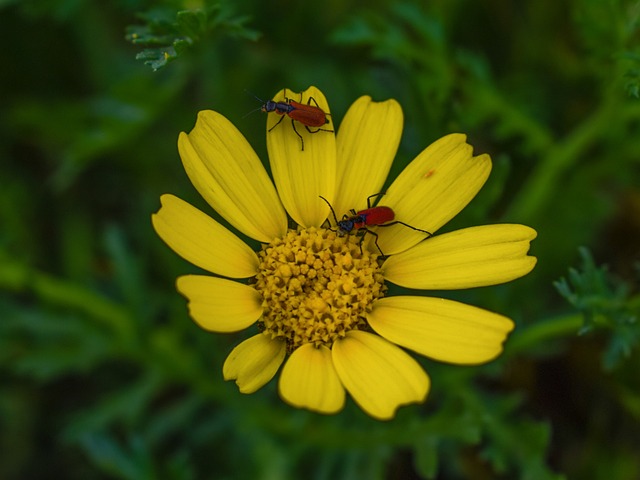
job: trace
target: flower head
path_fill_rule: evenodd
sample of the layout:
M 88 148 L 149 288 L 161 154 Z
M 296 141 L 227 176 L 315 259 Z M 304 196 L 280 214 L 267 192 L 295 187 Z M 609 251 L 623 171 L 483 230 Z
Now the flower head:
M 453 364 L 481 364 L 501 354 L 503 342 L 514 324 L 504 316 L 455 301 L 426 296 L 387 296 L 385 281 L 413 289 L 455 289 L 491 285 L 510 281 L 531 272 L 537 259 L 526 254 L 536 231 L 523 225 L 504 224 L 473 227 L 429 237 L 465 207 L 486 181 L 492 165 L 488 154 L 476 156 L 462 133 L 442 137 L 419 154 L 393 182 L 377 204 L 391 208 L 400 223 L 390 226 L 359 225 L 371 232 L 364 237 L 337 231 L 329 206 L 320 197 L 326 198 L 339 216 L 366 208 L 368 197 L 381 191 L 399 144 L 403 120 L 401 107 L 393 100 L 377 103 L 365 95 L 352 104 L 336 134 L 330 114 L 328 128 L 318 131 L 299 124 L 294 132 L 290 118 L 269 113 L 267 123 L 267 143 L 273 183 L 247 141 L 229 121 L 215 111 L 201 111 L 193 131 L 180 134 L 178 147 L 188 177 L 205 200 L 238 231 L 263 243 L 260 251 L 256 253 L 234 234 L 198 209 L 171 195 L 162 195 L 162 208 L 151 218 L 158 235 L 180 256 L 217 276 L 188 275 L 178 278 L 177 289 L 188 299 L 190 316 L 203 328 L 218 332 L 236 332 L 255 325 L 255 334 L 235 347 L 223 364 L 224 379 L 235 380 L 242 393 L 252 393 L 268 383 L 283 365 L 278 384 L 281 397 L 291 405 L 323 413 L 336 413 L 343 407 L 347 391 L 365 412 L 377 419 L 391 419 L 400 405 L 425 401 L 431 383 L 425 371 L 404 349 Z M 311 96 L 321 110 L 330 113 L 323 93 L 312 87 L 301 94 L 287 96 L 306 105 Z M 286 101 L 283 90 L 273 100 Z M 304 137 L 303 151 L 298 135 Z M 297 225 L 289 228 L 289 218 Z

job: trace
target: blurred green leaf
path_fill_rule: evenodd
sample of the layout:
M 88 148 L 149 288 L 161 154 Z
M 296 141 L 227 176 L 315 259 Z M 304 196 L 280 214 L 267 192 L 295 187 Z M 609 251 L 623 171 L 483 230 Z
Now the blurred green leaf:
M 422 441 L 416 443 L 414 454 L 414 464 L 417 472 L 426 479 L 430 479 L 437 478 L 438 466 L 438 441 L 437 437 L 427 437 Z
M 629 96 L 635 99 L 640 99 L 640 53 L 632 52 L 625 52 L 619 56 L 627 65 L 627 69 L 624 75 L 625 79 L 624 86 L 626 91 Z
M 561 480 L 565 476 L 555 473 L 547 464 L 546 459 L 548 452 L 551 430 L 547 423 L 521 418 L 514 418 L 514 411 L 520 400 L 516 397 L 494 398 L 494 400 L 483 415 L 485 426 L 484 430 L 486 442 L 482 449 L 482 456 L 491 463 L 496 472 L 513 478 L 513 471 L 519 471 L 517 477 L 526 480 Z
M 588 249 L 581 247 L 579 251 L 582 258 L 582 265 L 580 269 L 570 269 L 568 278 L 562 278 L 554 284 L 559 293 L 573 306 L 581 312 L 584 318 L 583 325 L 578 334 L 584 334 L 599 330 L 607 331 L 609 338 L 608 345 L 603 357 L 603 366 L 607 371 L 616 368 L 622 362 L 629 357 L 640 341 L 640 298 L 631 296 L 629 285 L 611 275 L 605 267 L 600 267 L 596 265 Z
M 20 262 L 14 262 L 4 257 L 0 265 L 0 287 L 7 291 L 31 295 L 38 301 L 40 306 L 55 306 L 64 311 L 76 311 L 82 314 L 82 319 L 89 319 L 104 327 L 114 336 L 125 342 L 133 337 L 133 330 L 129 313 L 118 304 L 98 293 L 73 282 L 65 281 L 35 270 Z M 51 326 L 36 313 L 32 320 L 28 315 L 17 320 L 17 324 L 23 324 L 35 331 L 41 328 L 56 328 Z M 32 327 L 36 324 L 37 328 Z
M 102 432 L 121 424 L 135 423 L 149 407 L 156 395 L 160 393 L 164 385 L 162 377 L 156 372 L 148 372 L 137 377 L 130 384 L 121 383 L 116 391 L 103 393 L 96 403 L 85 410 L 76 414 L 64 430 L 63 434 L 66 441 L 76 442 L 94 434 Z
M 233 4 L 229 2 L 215 2 L 208 0 L 204 9 L 175 11 L 168 7 L 151 9 L 139 17 L 147 23 L 143 25 L 128 26 L 126 38 L 135 45 L 150 47 L 143 50 L 136 55 L 136 59 L 141 60 L 155 71 L 164 67 L 169 63 L 185 53 L 193 46 L 211 35 L 228 35 L 254 41 L 258 39 L 259 33 L 255 30 L 251 29 L 246 26 L 250 19 L 246 16 L 238 16 L 233 13 Z
M 82 441 L 83 445 L 91 460 L 104 472 L 115 478 L 126 480 L 151 480 L 159 477 L 153 468 L 150 453 L 140 438 L 130 437 L 127 445 L 121 445 L 112 435 L 96 433 L 85 436 Z

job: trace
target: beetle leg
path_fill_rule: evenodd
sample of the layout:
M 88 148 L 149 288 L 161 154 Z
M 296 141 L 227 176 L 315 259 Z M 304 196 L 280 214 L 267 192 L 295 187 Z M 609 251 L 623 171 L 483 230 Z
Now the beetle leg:
M 382 227 L 386 227 L 398 224 L 400 224 L 409 228 L 413 230 L 421 232 L 426 234 L 430 237 L 434 235 L 431 232 L 415 227 L 401 221 L 395 221 L 388 223 L 376 226 Z
M 377 193 L 369 196 L 368 198 L 367 196 L 367 204 L 368 208 L 370 208 L 372 207 L 371 203 L 371 199 L 376 197 L 380 197 L 386 194 L 383 192 L 380 193 Z
M 280 124 L 284 117 L 284 115 L 283 113 L 280 117 L 280 118 L 277 123 L 268 130 L 268 132 L 271 132 L 274 128 Z
M 301 143 L 301 150 L 304 151 L 304 141 L 302 136 L 297 130 L 295 124 L 295 120 L 293 119 L 291 120 L 293 129 L 296 134 L 300 139 Z

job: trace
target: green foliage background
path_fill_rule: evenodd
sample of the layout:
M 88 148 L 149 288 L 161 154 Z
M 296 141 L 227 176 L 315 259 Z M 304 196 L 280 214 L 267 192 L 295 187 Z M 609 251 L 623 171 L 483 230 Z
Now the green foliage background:
M 0 176 L 0 478 L 7 479 L 463 479 L 640 479 L 640 384 L 638 266 L 640 246 L 640 2 L 627 0 L 509 1 L 326 0 L 321 2 L 94 0 L 4 0 L 0 2 L 0 35 L 2 39 Z M 173 254 L 155 235 L 149 222 L 162 193 L 171 192 L 211 213 L 183 173 L 176 147 L 177 133 L 192 129 L 198 110 L 214 108 L 235 123 L 265 161 L 265 118 L 260 113 L 244 116 L 259 105 L 245 90 L 267 99 L 283 86 L 300 92 L 311 84 L 324 91 L 338 122 L 354 99 L 367 93 L 377 100 L 396 98 L 404 108 L 406 128 L 392 177 L 428 144 L 447 132 L 466 132 L 477 151 L 491 153 L 495 170 L 479 197 L 446 228 L 507 221 L 531 225 L 540 233 L 531 250 L 540 262 L 532 274 L 511 284 L 449 294 L 455 298 L 507 314 L 518 323 L 501 359 L 483 367 L 455 367 L 421 359 L 434 383 L 427 403 L 402 408 L 392 422 L 376 422 L 350 403 L 344 412 L 331 418 L 293 409 L 280 402 L 273 383 L 249 397 L 222 380 L 221 365 L 228 351 L 247 334 L 216 335 L 203 332 L 188 318 L 184 299 L 174 291 L 175 276 L 197 270 Z

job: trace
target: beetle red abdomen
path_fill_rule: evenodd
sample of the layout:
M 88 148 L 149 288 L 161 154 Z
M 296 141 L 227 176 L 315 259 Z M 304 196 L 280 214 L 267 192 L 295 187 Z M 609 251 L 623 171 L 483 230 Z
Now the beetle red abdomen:
M 390 207 L 382 206 L 378 206 L 357 212 L 359 216 L 364 216 L 366 225 L 371 226 L 377 225 L 381 225 L 394 220 L 395 216 L 394 212 Z
M 327 114 L 320 108 L 315 106 L 302 104 L 291 100 L 290 99 L 289 104 L 292 108 L 287 114 L 292 119 L 310 127 L 320 127 L 330 122 L 328 121 Z

